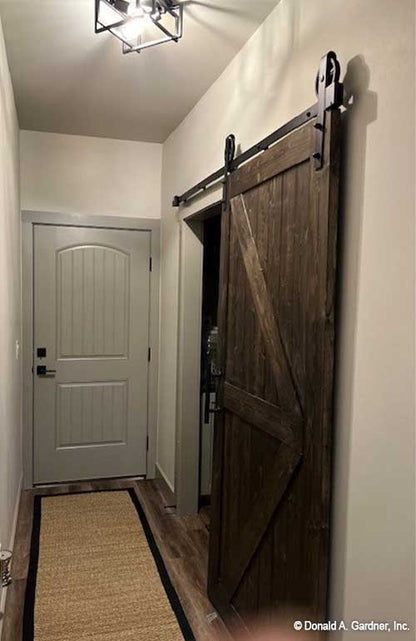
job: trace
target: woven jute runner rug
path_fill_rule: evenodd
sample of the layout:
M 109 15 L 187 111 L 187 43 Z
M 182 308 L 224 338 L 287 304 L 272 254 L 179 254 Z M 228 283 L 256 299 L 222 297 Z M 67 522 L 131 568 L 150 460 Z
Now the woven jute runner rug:
M 26 595 L 24 621 L 24 641 L 184 641 L 194 641 L 192 633 L 176 593 L 171 583 L 147 521 L 134 490 L 123 490 L 36 497 L 32 535 L 30 567 Z

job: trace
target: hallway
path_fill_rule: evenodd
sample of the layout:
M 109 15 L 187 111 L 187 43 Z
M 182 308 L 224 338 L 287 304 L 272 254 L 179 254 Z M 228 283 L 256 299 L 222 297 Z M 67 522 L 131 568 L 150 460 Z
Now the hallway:
M 354 630 L 353 622 L 387 622 L 376 641 L 413 641 L 416 610 L 415 344 L 416 0 L 0 0 L 0 641 L 225 641 L 254 641 L 272 626 L 272 641 L 304 641 L 313 625 L 313 641 L 368 641 L 365 627 Z

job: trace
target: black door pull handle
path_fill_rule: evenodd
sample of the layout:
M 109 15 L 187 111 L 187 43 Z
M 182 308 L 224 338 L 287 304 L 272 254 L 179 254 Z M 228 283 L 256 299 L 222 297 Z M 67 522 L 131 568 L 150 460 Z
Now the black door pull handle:
M 38 376 L 43 376 L 54 375 L 56 372 L 56 370 L 52 369 L 47 369 L 47 367 L 43 365 L 38 365 L 36 369 L 36 372 Z
M 215 406 L 217 407 L 210 408 L 209 411 L 210 414 L 218 414 L 224 411 L 224 408 L 219 406 Z
M 215 389 L 216 387 L 215 396 L 215 402 L 214 407 L 209 407 L 208 412 L 210 414 L 218 414 L 222 412 L 223 411 L 223 407 L 219 406 L 217 401 L 218 395 L 218 388 L 220 381 L 220 380 L 223 376 L 223 372 L 221 371 L 213 371 L 212 373 L 211 371 L 211 376 L 215 381 Z

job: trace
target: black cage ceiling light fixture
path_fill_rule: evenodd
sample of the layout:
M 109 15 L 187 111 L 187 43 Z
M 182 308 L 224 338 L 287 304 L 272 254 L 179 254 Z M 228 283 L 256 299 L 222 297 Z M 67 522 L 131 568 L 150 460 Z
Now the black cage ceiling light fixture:
M 95 33 L 110 32 L 122 42 L 122 50 L 124 54 L 135 52 L 139 53 L 143 50 L 166 42 L 173 41 L 177 42 L 183 36 L 183 6 L 170 0 L 95 0 Z

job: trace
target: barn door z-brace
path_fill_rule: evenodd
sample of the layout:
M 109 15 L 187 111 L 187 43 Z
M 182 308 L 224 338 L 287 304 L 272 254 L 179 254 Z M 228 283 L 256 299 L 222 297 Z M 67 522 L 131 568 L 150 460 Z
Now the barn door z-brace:
M 225 151 L 225 162 L 224 166 L 191 188 L 182 195 L 173 197 L 172 207 L 177 207 L 188 202 L 192 198 L 202 192 L 220 180 L 224 180 L 224 200 L 228 201 L 228 176 L 241 165 L 258 154 L 266 150 L 282 138 L 312 119 L 316 118 L 315 128 L 316 132 L 315 153 L 314 151 L 315 166 L 318 171 L 322 168 L 324 160 L 325 125 L 327 110 L 339 108 L 343 101 L 343 84 L 339 82 L 340 74 L 340 65 L 335 53 L 331 51 L 321 58 L 320 66 L 316 79 L 316 86 L 317 102 L 312 106 L 243 153 L 235 158 L 235 138 L 233 134 L 227 136 Z

